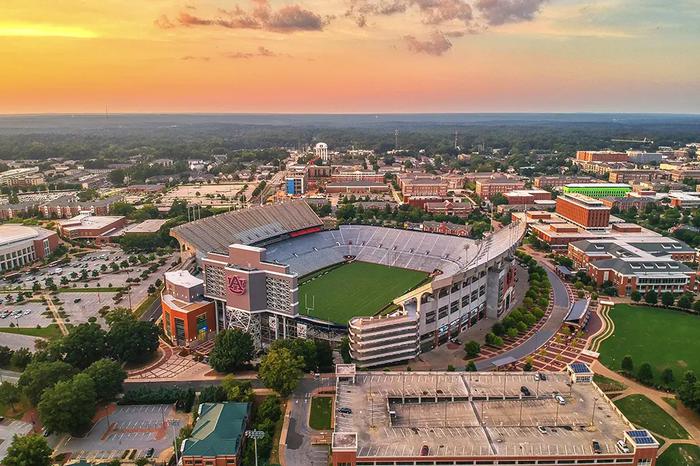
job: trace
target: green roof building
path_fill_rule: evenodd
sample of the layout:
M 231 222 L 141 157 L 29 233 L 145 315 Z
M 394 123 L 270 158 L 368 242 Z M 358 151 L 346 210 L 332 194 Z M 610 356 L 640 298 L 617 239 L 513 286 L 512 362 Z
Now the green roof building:
M 597 199 L 605 197 L 613 197 L 620 198 L 625 197 L 627 193 L 632 191 L 632 187 L 628 184 L 610 183 L 576 183 L 563 186 L 562 191 L 567 194 L 577 193 Z
M 224 466 L 239 466 L 245 430 L 249 419 L 251 404 L 238 402 L 225 402 L 221 403 L 204 403 L 200 405 L 198 418 L 190 437 L 183 442 L 181 455 L 184 466 L 203 466 L 207 465 Z

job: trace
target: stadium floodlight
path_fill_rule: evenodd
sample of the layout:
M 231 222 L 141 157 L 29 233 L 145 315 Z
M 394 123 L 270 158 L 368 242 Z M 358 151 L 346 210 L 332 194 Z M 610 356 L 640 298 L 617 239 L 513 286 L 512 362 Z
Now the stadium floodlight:
M 254 440 L 255 460 L 255 466 L 258 466 L 257 442 L 258 439 L 260 439 L 264 438 L 265 434 L 265 432 L 260 430 L 249 430 L 245 431 L 245 436 Z

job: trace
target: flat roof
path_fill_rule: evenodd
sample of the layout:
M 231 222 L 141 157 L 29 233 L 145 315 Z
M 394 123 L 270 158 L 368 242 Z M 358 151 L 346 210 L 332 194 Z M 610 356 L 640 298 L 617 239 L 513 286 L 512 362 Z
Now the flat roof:
M 565 186 L 567 188 L 626 188 L 631 190 L 633 188 L 629 184 L 619 183 L 572 183 Z
M 180 270 L 176 271 L 169 271 L 164 274 L 166 281 L 178 286 L 189 288 L 203 284 L 205 282 L 203 280 L 192 275 L 188 271 L 184 270 Z
M 501 456 L 592 455 L 592 441 L 599 441 L 603 453 L 620 455 L 615 445 L 633 426 L 592 383 L 572 383 L 567 372 L 546 373 L 546 381 L 535 381 L 531 372 L 359 372 L 354 381 L 348 380 L 338 382 L 335 407 L 352 409 L 352 414 L 336 414 L 334 437 L 347 439 L 346 447 L 357 441 L 357 460 L 375 457 L 428 457 Z M 521 387 L 527 387 L 532 396 L 522 397 Z M 553 396 L 563 396 L 567 403 L 561 406 Z M 424 445 L 428 447 L 428 455 L 420 455 Z M 541 433 L 538 427 L 544 427 L 548 433 Z M 595 411 L 594 424 L 590 420 Z
M 37 230 L 30 227 L 19 225 L 5 224 L 7 225 L 0 225 L 0 246 L 20 241 L 37 238 L 40 234 Z
M 105 228 L 123 219 L 123 216 L 96 216 L 85 214 L 80 214 L 70 219 L 60 220 L 58 222 L 62 229 L 69 231 L 84 229 L 98 229 Z
M 166 219 L 148 219 L 140 223 L 128 226 L 123 231 L 124 234 L 131 233 L 153 233 L 158 232 L 163 225 L 169 220 Z

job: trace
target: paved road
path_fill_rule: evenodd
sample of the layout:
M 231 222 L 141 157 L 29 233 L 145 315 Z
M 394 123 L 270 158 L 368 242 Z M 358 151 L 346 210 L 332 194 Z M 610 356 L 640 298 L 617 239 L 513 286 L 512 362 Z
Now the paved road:
M 287 433 L 285 454 L 286 466 L 309 466 L 313 465 L 322 466 L 328 465 L 328 448 L 311 444 L 311 437 L 318 432 L 308 428 L 308 416 L 311 400 L 309 393 L 322 386 L 332 386 L 336 383 L 333 375 L 319 380 L 303 379 L 297 389 L 290 397 L 291 408 L 288 432 Z
M 489 370 L 494 368 L 494 362 L 506 358 L 512 358 L 516 360 L 523 358 L 533 353 L 540 347 L 555 335 L 561 326 L 568 312 L 571 303 L 567 289 L 560 277 L 545 266 L 545 269 L 552 287 L 554 298 L 554 307 L 551 315 L 539 331 L 521 345 L 517 347 L 491 358 L 476 362 L 477 370 Z
M 27 335 L 6 333 L 2 332 L 0 335 L 0 346 L 6 346 L 13 350 L 17 350 L 21 348 L 26 348 L 33 352 L 35 348 L 35 342 L 41 338 L 37 337 L 29 336 Z
M 0 369 L 0 383 L 3 382 L 7 381 L 16 384 L 21 374 L 21 373 L 8 370 Z

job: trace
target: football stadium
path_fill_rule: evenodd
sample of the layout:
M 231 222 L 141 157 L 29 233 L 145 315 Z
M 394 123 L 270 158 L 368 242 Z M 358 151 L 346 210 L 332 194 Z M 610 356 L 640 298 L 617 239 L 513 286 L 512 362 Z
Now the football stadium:
M 173 229 L 170 234 L 178 240 L 183 260 L 196 260 L 203 270 L 204 296 L 216 304 L 216 329 L 240 328 L 250 333 L 259 348 L 278 338 L 315 338 L 336 341 L 349 334 L 352 356 L 360 366 L 376 366 L 407 360 L 442 343 L 485 317 L 498 318 L 510 307 L 514 280 L 513 255 L 525 232 L 525 226 L 517 222 L 479 241 L 419 231 L 360 225 L 342 225 L 335 229 L 324 229 L 322 221 L 304 200 L 296 200 L 285 203 L 256 207 L 197 220 Z

